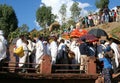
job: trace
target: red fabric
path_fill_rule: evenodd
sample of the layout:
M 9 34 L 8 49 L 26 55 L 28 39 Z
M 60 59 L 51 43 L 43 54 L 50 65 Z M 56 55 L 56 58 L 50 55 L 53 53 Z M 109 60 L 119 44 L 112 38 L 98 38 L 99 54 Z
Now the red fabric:
M 86 34 L 82 36 L 81 36 L 79 40 L 80 44 L 82 42 L 81 38 L 84 38 L 82 37 L 86 38 L 87 43 L 88 42 L 94 42 L 98 40 L 98 38 L 91 34 Z

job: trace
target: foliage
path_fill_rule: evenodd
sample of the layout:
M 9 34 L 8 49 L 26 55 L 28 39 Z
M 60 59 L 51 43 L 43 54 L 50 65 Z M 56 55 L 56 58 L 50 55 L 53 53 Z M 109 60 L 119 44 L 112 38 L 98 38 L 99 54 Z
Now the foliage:
M 42 7 L 38 8 L 37 12 L 36 13 L 36 19 L 39 24 L 42 28 L 46 29 L 46 26 L 48 26 L 55 21 L 56 16 L 53 14 L 52 14 L 51 10 L 53 9 L 50 7 L 46 7 L 44 4 Z
M 67 7 L 66 4 L 62 4 L 61 9 L 60 7 L 59 13 L 61 14 L 61 18 L 62 24 L 65 23 L 66 17 L 66 10 L 67 12 L 66 7 Z
M 119 33 L 120 33 L 120 26 L 117 27 L 111 30 L 111 34 L 115 34 L 116 32 L 116 34 Z
M 72 20 L 73 19 L 75 22 L 79 20 L 80 12 L 81 12 L 81 8 L 79 7 L 79 3 L 78 2 L 74 2 L 70 8 Z
M 61 33 L 64 32 L 69 32 L 70 30 L 70 26 L 73 24 L 64 23 L 61 27 L 61 31 L 62 29 Z
M 23 24 L 20 28 L 20 32 L 28 32 L 29 28 L 27 25 L 28 24 Z
M 119 30 L 120 26 L 119 26 L 115 28 L 110 31 L 110 35 L 111 37 L 117 39 L 115 40 L 119 40 L 120 43 L 120 28 Z
M 10 33 L 14 31 L 18 28 L 18 22 L 15 12 L 12 7 L 5 4 L 3 6 L 1 3 L 0 8 L 0 29 L 3 30 L 4 33 L 7 38 L 9 34 Z
M 61 33 L 64 31 L 70 31 L 72 25 L 74 27 L 76 23 L 75 22 L 73 19 L 69 19 L 66 23 L 63 23 L 63 24 L 60 29 L 61 29 Z
M 106 7 L 108 7 L 109 3 L 109 0 L 96 0 L 95 4 L 97 8 L 100 8 L 101 10 Z
M 23 24 L 23 25 L 15 30 L 16 31 L 10 32 L 10 33 L 8 37 L 9 42 L 10 42 L 15 38 L 20 37 L 18 36 L 22 34 L 26 36 L 27 36 L 29 32 L 28 31 L 29 28 L 28 27 L 26 24 Z
M 38 31 L 35 29 L 31 31 L 30 34 L 31 37 L 34 37 L 34 35 L 38 35 Z
M 71 26 L 75 26 L 76 22 L 75 24 L 74 20 L 71 19 L 67 21 L 67 23 L 69 26 L 73 25 Z

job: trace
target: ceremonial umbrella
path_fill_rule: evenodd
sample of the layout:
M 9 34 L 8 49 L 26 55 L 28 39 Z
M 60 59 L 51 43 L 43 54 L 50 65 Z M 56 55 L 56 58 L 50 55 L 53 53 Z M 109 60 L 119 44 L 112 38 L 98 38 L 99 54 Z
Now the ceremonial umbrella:
M 93 42 L 98 40 L 98 38 L 91 34 L 84 34 L 86 35 L 81 36 L 78 41 L 81 43 L 83 38 L 85 38 L 87 42 Z
M 70 33 L 70 37 L 78 37 L 78 38 L 83 35 L 87 34 L 87 31 L 83 29 L 78 30 L 80 29 L 76 29 L 74 30 Z

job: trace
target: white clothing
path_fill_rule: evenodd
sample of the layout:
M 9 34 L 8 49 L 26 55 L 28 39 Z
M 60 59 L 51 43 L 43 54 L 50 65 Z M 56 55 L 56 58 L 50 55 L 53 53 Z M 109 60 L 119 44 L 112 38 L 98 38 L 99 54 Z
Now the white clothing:
M 72 41 L 71 45 L 70 46 L 70 50 L 72 51 L 76 46 L 76 41 Z
M 0 35 L 3 35 L 3 32 L 4 31 L 0 30 Z
M 80 52 L 79 48 L 76 44 L 76 41 L 73 41 L 70 46 L 70 50 L 75 53 L 75 62 L 72 63 L 80 63 Z
M 52 60 L 52 64 L 55 64 L 56 63 L 56 59 L 58 51 L 58 47 L 56 42 L 54 41 L 53 40 L 50 44 L 50 49 Z
M 60 43 L 58 47 L 58 53 L 60 50 L 64 50 L 65 52 L 65 44 L 64 43 Z
M 16 48 L 21 47 L 19 46 L 23 46 L 24 54 L 24 56 L 23 57 L 19 57 L 19 62 L 18 66 L 21 67 L 23 66 L 26 61 L 26 58 L 28 54 L 28 49 L 27 44 L 23 42 L 21 38 L 19 38 L 16 42 Z
M 6 41 L 4 37 L 1 35 L 0 36 L 0 62 L 3 58 L 4 59 L 7 57 L 6 52 L 7 48 L 6 50 L 6 45 L 4 41 Z
M 71 44 L 70 40 L 65 40 L 65 44 L 70 48 L 70 44 Z
M 19 67 L 22 67 L 23 66 L 27 59 L 28 53 L 28 49 L 27 44 L 23 42 L 22 44 L 24 52 L 24 56 L 23 57 L 19 57 L 19 63 L 23 63 L 23 64 L 19 64 Z
M 41 57 L 44 53 L 44 49 L 43 42 L 40 40 L 39 39 L 36 43 L 36 52 L 35 56 L 36 54 L 35 59 L 36 64 L 35 68 L 37 68 L 41 62 L 41 60 L 42 62 Z
M 26 40 L 30 43 L 27 45 L 29 51 L 32 51 L 30 52 L 29 52 L 29 56 L 31 53 L 35 48 L 35 43 L 30 40 Z
M 7 45 L 7 41 L 2 34 L 1 36 L 0 34 L 0 41 L 4 43 L 3 44 Z
M 120 66 L 119 65 L 120 54 L 120 50 L 117 44 L 113 42 L 112 43 L 111 45 L 110 45 L 114 52 L 115 58 L 116 67 Z
M 23 43 L 22 39 L 19 38 L 16 42 L 16 48 L 20 47 Z
M 101 44 L 97 47 L 98 57 L 99 58 L 103 58 L 104 49 L 107 47 L 103 44 Z

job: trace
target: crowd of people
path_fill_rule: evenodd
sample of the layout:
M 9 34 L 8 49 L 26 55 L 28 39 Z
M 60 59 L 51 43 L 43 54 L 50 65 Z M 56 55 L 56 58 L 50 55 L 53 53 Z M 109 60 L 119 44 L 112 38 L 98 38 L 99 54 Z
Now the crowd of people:
M 15 65 L 23 69 L 18 71 L 23 72 L 29 72 L 24 68 L 28 67 L 31 68 L 35 68 L 35 69 L 39 68 L 39 64 L 42 62 L 41 58 L 43 55 L 47 55 L 51 56 L 52 60 L 51 63 L 52 65 L 57 64 L 79 64 L 79 66 L 68 66 L 54 67 L 54 65 L 52 69 L 54 73 L 55 68 L 56 69 L 79 69 L 80 71 L 80 73 L 86 73 L 87 69 L 88 56 L 89 57 L 91 56 L 96 57 L 97 71 L 97 73 L 104 75 L 105 79 L 106 83 L 111 83 L 112 74 L 114 73 L 118 73 L 118 72 L 120 68 L 120 51 L 119 46 L 111 39 L 107 40 L 100 39 L 93 42 L 88 42 L 87 43 L 86 38 L 83 37 L 81 38 L 82 42 L 80 42 L 77 40 L 79 39 L 74 37 L 69 40 L 70 39 L 64 39 L 60 37 L 58 38 L 54 35 L 53 35 L 48 38 L 44 38 L 38 35 L 34 35 L 33 39 L 32 39 L 29 37 L 25 37 L 24 35 L 20 35 L 19 39 L 16 41 L 16 45 L 15 49 L 23 45 L 24 55 L 23 57 L 18 57 L 15 53 L 14 55 L 16 58 L 16 62 L 20 62 L 19 63 Z M 26 65 L 27 61 L 29 63 L 36 63 L 34 64 Z M 22 63 L 24 64 L 19 64 Z M 37 72 L 38 74 L 38 71 Z
M 20 70 L 16 69 L 15 72 L 31 72 L 24 68 L 33 68 L 37 69 L 42 61 L 41 58 L 43 55 L 47 55 L 51 56 L 52 59 L 51 64 L 79 64 L 79 66 L 68 66 L 62 67 L 64 66 L 58 67 L 53 67 L 52 70 L 59 69 L 79 69 L 80 71 L 80 73 L 86 73 L 87 68 L 86 65 L 88 61 L 88 57 L 92 56 L 97 58 L 96 59 L 97 69 L 97 73 L 99 73 L 103 75 L 105 80 L 105 83 L 111 83 L 112 74 L 118 72 L 120 68 L 120 50 L 118 44 L 112 41 L 112 39 L 107 40 L 99 39 L 93 42 L 88 42 L 87 43 L 86 38 L 82 37 L 81 40 L 83 41 L 79 42 L 78 39 L 79 38 L 74 37 L 70 39 L 65 39 L 60 37 L 58 38 L 57 36 L 53 35 L 47 38 L 45 38 L 37 34 L 32 37 L 30 36 L 20 35 L 16 42 L 15 43 L 14 50 L 22 46 L 23 48 L 23 56 L 21 57 L 14 53 L 14 56 L 17 62 L 15 66 L 21 68 Z M 82 24 L 83 24 L 87 27 L 96 25 L 100 23 L 109 22 L 111 17 L 112 20 L 110 21 L 120 21 L 120 12 L 118 11 L 115 12 L 114 10 L 110 11 L 107 7 L 103 10 L 103 12 L 100 18 L 99 15 L 93 14 L 95 15 L 89 15 L 89 16 L 82 19 Z M 9 46 L 7 42 L 7 41 L 3 35 L 3 31 L 1 29 L 0 31 L 0 71 L 1 71 L 3 66 L 8 66 L 8 64 L 3 64 L 3 62 L 7 60 L 8 61 L 10 60 L 8 54 Z M 81 26 L 79 25 L 79 29 L 78 26 L 75 28 L 81 30 Z M 27 63 L 36 63 L 34 64 L 25 64 Z M 33 71 L 38 73 L 40 72 L 38 71 Z
M 35 68 L 35 69 L 39 68 L 39 65 L 41 62 L 42 61 L 41 58 L 43 55 L 47 55 L 51 56 L 52 59 L 51 64 L 79 64 L 79 66 L 69 66 L 53 67 L 52 70 L 59 69 L 79 69 L 80 71 L 80 73 L 86 73 L 87 68 L 86 65 L 89 57 L 91 56 L 96 57 L 97 61 L 96 60 L 97 68 L 97 73 L 104 75 L 106 81 L 109 81 L 106 83 L 111 83 L 112 74 L 114 73 L 118 73 L 120 66 L 120 51 L 119 47 L 116 43 L 111 40 L 113 39 L 105 40 L 99 40 L 92 42 L 87 42 L 85 38 L 81 38 L 82 42 L 80 43 L 79 44 L 78 38 L 73 38 L 70 40 L 63 39 L 61 38 L 57 38 L 56 36 L 52 36 L 46 39 L 43 38 L 39 36 L 35 35 L 33 38 L 34 42 L 29 36 L 28 38 L 23 35 L 22 34 L 18 40 L 17 40 L 16 44 L 16 48 L 17 48 L 22 45 L 24 50 L 24 56 L 22 57 L 18 57 L 15 53 L 16 58 L 17 62 L 19 62 L 16 66 L 24 68 L 21 71 L 22 72 L 28 72 L 25 68 L 27 67 L 31 68 Z M 35 63 L 36 64 L 26 65 L 24 64 L 27 63 L 27 62 L 31 63 Z M 18 64 L 20 63 L 24 63 L 22 64 Z
M 104 11 L 100 11 L 102 12 L 98 14 L 99 13 L 89 14 L 89 15 L 82 18 L 81 17 L 81 21 L 80 19 L 82 25 L 85 25 L 82 27 L 89 28 L 87 27 L 92 27 L 97 25 L 106 23 L 111 22 L 119 22 L 120 20 L 120 9 L 118 6 L 116 10 L 114 9 L 111 10 L 107 7 L 106 7 L 102 10 Z
M 59 69 L 79 69 L 81 73 L 86 73 L 87 68 L 86 65 L 89 57 L 91 56 L 96 57 L 97 71 L 97 72 L 102 74 L 103 75 L 104 75 L 106 81 L 110 81 L 106 83 L 111 83 L 111 77 L 113 73 L 117 73 L 119 71 L 120 67 L 120 51 L 119 47 L 116 43 L 112 41 L 112 39 L 107 40 L 102 40 L 100 39 L 93 42 L 88 42 L 87 43 L 86 38 L 82 37 L 81 40 L 83 41 L 79 42 L 78 40 L 79 38 L 74 37 L 70 39 L 64 39 L 60 37 L 58 38 L 54 35 L 51 36 L 47 38 L 43 38 L 43 37 L 38 35 L 34 35 L 33 37 L 22 35 L 21 34 L 15 43 L 14 50 L 19 47 L 22 46 L 24 52 L 22 57 L 21 57 L 14 53 L 14 57 L 16 58 L 16 67 L 22 68 L 20 70 L 16 69 L 15 72 L 31 72 L 24 68 L 32 68 L 36 69 L 40 67 L 39 66 L 42 60 L 41 61 L 41 57 L 44 55 L 48 55 L 51 56 L 52 59 L 51 64 L 79 64 L 79 66 L 68 66 L 62 67 L 64 66 L 58 67 L 53 67 L 52 71 L 58 68 Z M 9 61 L 7 53 L 8 47 L 7 40 L 4 38 L 2 30 L 0 30 L 0 47 L 1 45 L 0 52 L 0 66 L 2 70 L 3 65 L 4 67 L 3 62 L 7 59 Z M 36 63 L 34 64 L 25 64 L 27 63 Z M 80 25 L 79 28 L 78 27 L 75 29 L 80 29 Z M 38 73 L 40 72 L 38 71 L 33 71 Z M 8 67 L 8 64 L 7 65 Z

